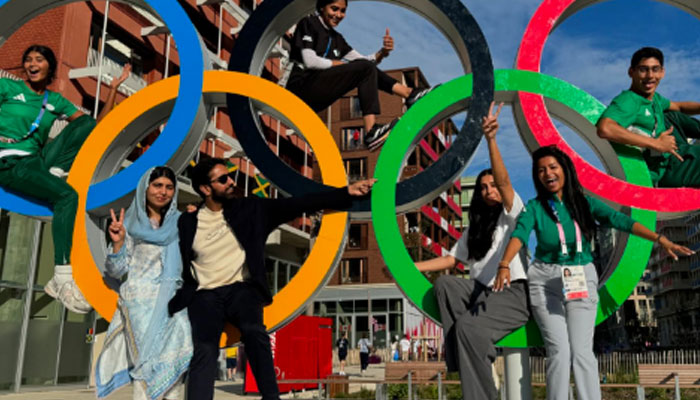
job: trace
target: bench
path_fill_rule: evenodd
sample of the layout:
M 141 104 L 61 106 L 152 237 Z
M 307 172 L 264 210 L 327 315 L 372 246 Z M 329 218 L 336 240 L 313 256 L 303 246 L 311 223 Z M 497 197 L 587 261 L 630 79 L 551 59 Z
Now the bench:
M 385 380 L 402 380 L 406 379 L 410 371 L 412 380 L 428 380 L 437 379 L 437 374 L 442 372 L 443 380 L 446 372 L 446 366 L 444 362 L 391 362 L 386 364 L 385 371 Z
M 638 364 L 638 368 L 639 384 L 643 386 L 650 386 L 659 387 L 663 386 L 672 387 L 676 387 L 676 376 L 678 379 L 678 386 L 686 388 L 696 388 L 700 387 L 700 364 Z

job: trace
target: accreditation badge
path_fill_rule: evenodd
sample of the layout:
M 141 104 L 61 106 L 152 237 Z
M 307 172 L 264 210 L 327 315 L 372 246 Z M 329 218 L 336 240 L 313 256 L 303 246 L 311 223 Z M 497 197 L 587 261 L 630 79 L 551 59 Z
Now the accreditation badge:
M 561 273 L 563 285 L 563 293 L 566 300 L 584 299 L 589 297 L 586 278 L 583 266 L 579 265 L 580 266 L 563 266 L 561 269 Z

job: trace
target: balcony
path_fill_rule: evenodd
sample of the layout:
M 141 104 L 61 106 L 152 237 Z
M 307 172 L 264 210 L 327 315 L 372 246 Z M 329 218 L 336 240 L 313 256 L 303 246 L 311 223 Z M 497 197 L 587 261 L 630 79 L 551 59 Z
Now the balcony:
M 83 68 L 74 68 L 69 71 L 69 79 L 77 79 L 85 77 L 89 77 L 97 79 L 99 72 L 99 52 L 94 49 L 89 49 L 87 66 Z M 123 70 L 123 66 L 109 58 L 103 57 L 102 62 L 101 81 L 108 85 L 117 77 L 121 75 Z M 127 96 L 129 96 L 146 87 L 147 83 L 144 79 L 134 74 L 129 74 L 127 80 L 120 86 L 118 90 Z

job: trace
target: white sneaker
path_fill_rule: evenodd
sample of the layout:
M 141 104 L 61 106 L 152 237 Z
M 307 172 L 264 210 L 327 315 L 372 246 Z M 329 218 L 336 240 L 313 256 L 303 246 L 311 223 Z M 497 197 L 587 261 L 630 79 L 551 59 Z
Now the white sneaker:
M 54 166 L 49 169 L 49 173 L 59 178 L 64 178 L 68 176 L 68 172 L 64 171 L 62 168 Z
M 63 284 L 59 292 L 58 298 L 65 307 L 71 311 L 78 314 L 87 314 L 92 308 L 80 291 L 75 281 L 71 279 Z
M 45 292 L 51 297 L 55 299 L 59 299 L 60 288 L 56 282 L 55 277 L 56 279 L 55 274 L 45 286 Z

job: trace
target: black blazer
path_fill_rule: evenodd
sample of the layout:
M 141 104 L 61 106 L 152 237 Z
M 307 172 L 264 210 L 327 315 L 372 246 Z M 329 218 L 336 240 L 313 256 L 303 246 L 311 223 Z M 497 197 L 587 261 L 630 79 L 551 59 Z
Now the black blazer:
M 259 290 L 265 300 L 266 305 L 272 303 L 272 295 L 268 287 L 264 258 L 264 249 L 267 238 L 272 231 L 280 225 L 306 213 L 310 213 L 325 209 L 346 209 L 352 205 L 352 199 L 346 187 L 326 192 L 288 198 L 266 199 L 254 196 L 232 199 L 224 204 L 223 215 L 245 253 L 246 261 L 250 275 L 247 280 Z M 198 283 L 192 273 L 191 261 L 197 257 L 192 248 L 197 228 L 197 212 L 184 212 L 178 220 L 179 236 L 179 245 L 183 262 L 183 285 L 169 302 L 168 308 L 171 315 L 187 307 L 191 302 L 198 287 Z

